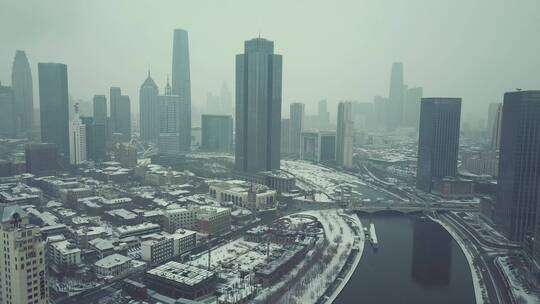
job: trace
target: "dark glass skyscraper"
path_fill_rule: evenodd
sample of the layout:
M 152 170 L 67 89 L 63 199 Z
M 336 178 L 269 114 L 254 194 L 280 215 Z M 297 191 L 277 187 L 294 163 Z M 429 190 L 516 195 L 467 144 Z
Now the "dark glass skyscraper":
M 187 120 L 182 122 L 180 126 L 180 134 L 182 142 L 181 144 L 183 150 L 189 150 L 191 143 L 191 96 L 190 73 L 189 48 L 188 37 L 187 30 L 179 29 L 174 30 L 173 48 L 172 69 L 172 95 L 180 96 L 181 102 L 187 104 Z
M 12 69 L 12 86 L 15 97 L 15 119 L 17 131 L 23 132 L 27 132 L 31 131 L 34 123 L 33 90 L 33 84 L 30 66 L 24 50 L 17 50 L 15 56 Z
M 416 184 L 417 188 L 427 192 L 431 192 L 432 186 L 434 180 L 446 177 L 455 177 L 457 173 L 457 167 L 459 143 L 461 105 L 461 98 L 422 98 L 421 104 L 419 133 L 418 154 Z
M 121 94 L 121 89 L 118 87 L 110 87 L 110 117 L 111 127 L 112 133 L 118 133 L 122 134 L 122 141 L 128 142 L 131 138 L 131 112 L 130 101 L 129 96 Z
M 107 105 L 106 96 L 104 95 L 94 95 L 93 102 L 93 122 L 97 124 L 101 124 L 106 125 L 107 121 Z
M 523 241 L 527 233 L 532 233 L 536 219 L 537 204 L 540 197 L 538 192 L 540 181 L 540 91 L 519 91 L 506 93 L 504 97 L 501 131 L 499 162 L 498 189 L 494 219 L 497 228 L 508 238 L 515 241 Z
M 43 143 L 54 143 L 58 146 L 58 151 L 66 156 L 69 156 L 69 105 L 68 92 L 67 65 L 59 63 L 38 63 L 39 85 L 40 107 L 41 139 Z
M 391 74 L 389 94 L 387 112 L 387 126 L 392 130 L 400 126 L 402 122 L 403 112 L 403 102 L 405 93 L 405 89 L 403 75 L 403 64 L 400 62 L 395 62 L 392 66 L 392 70 Z
M 274 42 L 261 38 L 256 38 L 245 42 L 244 54 L 236 55 L 236 103 L 235 166 L 236 170 L 251 173 L 280 169 L 280 134 L 282 91 L 282 56 L 274 53 Z

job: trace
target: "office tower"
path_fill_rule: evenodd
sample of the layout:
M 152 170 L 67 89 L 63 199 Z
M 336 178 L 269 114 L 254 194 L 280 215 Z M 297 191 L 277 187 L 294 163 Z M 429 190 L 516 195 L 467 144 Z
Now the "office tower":
M 422 98 L 421 102 L 418 151 L 417 172 L 417 176 L 416 187 L 422 191 L 431 192 L 433 181 L 439 179 L 446 177 L 455 177 L 457 173 L 457 168 L 459 141 L 461 104 L 461 98 Z
M 180 131 L 182 143 L 181 144 L 183 148 L 190 147 L 191 143 L 191 118 L 192 120 L 191 112 L 191 97 L 190 74 L 189 47 L 187 30 L 177 29 L 174 32 L 172 68 L 172 95 L 176 95 L 180 97 L 181 102 L 187 105 L 185 109 L 187 112 L 186 116 L 187 120 L 183 121 L 180 127 Z
M 401 126 L 403 113 L 404 86 L 403 73 L 403 65 L 401 62 L 397 62 L 392 65 L 388 103 L 387 112 L 388 110 L 387 125 L 390 130 L 393 130 L 400 126 Z
M 25 145 L 25 156 L 26 168 L 27 172 L 38 176 L 47 175 L 54 175 L 59 168 L 58 163 L 58 149 L 56 144 L 50 143 L 33 143 Z
M 235 120 L 236 124 L 235 143 L 235 168 L 239 171 L 253 173 L 264 171 L 276 170 L 280 168 L 280 134 L 282 90 L 282 56 L 275 54 L 273 42 L 262 38 L 256 38 L 245 42 L 244 54 L 236 54 L 236 113 Z
M 0 82 L 0 136 L 5 137 L 14 137 L 16 134 L 16 115 L 15 96 L 14 92 L 12 88 L 7 86 L 3 86 Z
M 169 155 L 179 155 L 190 151 L 190 144 L 186 145 L 184 140 L 185 132 L 185 123 L 188 118 L 189 113 L 188 109 L 189 105 L 177 95 L 172 94 L 171 87 L 167 81 L 164 95 L 158 96 L 159 104 L 159 120 L 160 126 L 158 142 L 158 149 L 160 154 Z
M 202 115 L 201 122 L 202 120 L 202 137 L 201 150 L 205 151 L 231 153 L 233 146 L 233 120 L 231 115 Z
M 329 128 L 330 124 L 330 113 L 328 112 L 327 105 L 327 100 L 320 100 L 318 103 L 318 120 L 317 124 L 319 129 L 323 129 L 324 130 Z
M 109 102 L 109 108 L 110 106 L 109 115 L 109 127 L 108 125 L 110 135 L 113 133 L 121 133 L 117 131 L 119 123 L 117 123 L 118 118 L 120 110 L 119 108 L 120 106 L 121 93 L 121 89 L 118 87 L 111 87 L 110 89 Z
M 536 219 L 537 203 L 540 198 L 538 191 L 538 186 L 540 182 L 540 139 L 538 135 L 540 131 L 540 91 L 518 91 L 505 93 L 504 97 L 501 132 L 501 138 L 499 154 L 499 168 L 497 200 L 494 216 L 494 221 L 498 229 L 509 239 L 515 241 L 523 241 L 527 233 L 532 233 Z
M 301 150 L 301 135 L 303 130 L 304 124 L 304 119 L 305 105 L 302 103 L 292 103 L 290 106 L 290 114 L 291 134 L 290 138 L 291 142 L 290 144 L 291 152 L 297 156 L 300 156 Z
M 96 123 L 94 117 L 81 117 L 81 121 L 84 125 L 86 129 L 86 156 L 87 160 L 98 161 L 104 161 L 106 157 L 106 142 L 107 136 L 106 129 L 106 125 L 102 123 L 100 124 Z
M 491 134 L 493 130 L 493 126 L 499 109 L 502 105 L 501 103 L 493 102 L 495 103 L 490 103 L 488 107 L 488 117 L 486 127 L 486 132 L 487 134 Z
M 502 121 L 503 108 L 501 103 L 499 103 L 496 109 L 496 111 L 492 128 L 491 135 L 491 150 L 494 151 L 498 151 L 500 146 L 501 129 Z
M 55 143 L 60 153 L 67 157 L 69 154 L 69 105 L 68 92 L 67 65 L 58 63 L 38 63 L 39 87 L 40 107 L 41 141 L 45 143 Z
M 281 122 L 280 138 L 281 142 L 280 153 L 283 154 L 287 154 L 291 153 L 291 149 L 290 145 L 291 141 L 291 123 L 290 119 L 282 119 Z
M 403 108 L 403 126 L 418 128 L 420 113 L 420 105 L 423 94 L 423 88 L 419 87 L 413 88 L 408 88 L 405 93 L 405 98 Z
M 352 168 L 353 164 L 353 142 L 354 138 L 353 133 L 354 126 L 352 118 L 352 111 L 353 111 L 351 102 L 340 102 L 338 105 L 337 128 L 336 137 L 336 160 L 338 164 L 346 168 Z
M 93 123 L 106 125 L 107 121 L 107 103 L 106 96 L 104 95 L 94 95 L 93 100 Z
M 232 114 L 233 112 L 232 95 L 228 87 L 226 82 L 223 82 L 220 93 L 220 97 L 222 106 L 224 111 L 223 113 L 226 114 Z
M 14 59 L 12 69 L 12 87 L 14 92 L 15 102 L 15 119 L 17 131 L 24 132 L 28 132 L 32 130 L 34 123 L 33 88 L 33 84 L 30 66 L 27 58 L 25 52 L 21 50 L 17 50 Z
M 0 238 L 2 245 L 0 248 L 0 276 L 3 280 L 0 280 L 0 303 L 35 303 L 42 304 L 48 303 L 45 252 L 45 244 L 41 236 L 39 227 L 29 223 L 29 218 L 25 211 L 18 205 L 0 206 L 1 219 Z
M 159 135 L 159 103 L 158 99 L 159 91 L 158 87 L 148 72 L 148 76 L 141 86 L 139 98 L 140 106 L 139 110 L 140 114 L 140 120 L 139 122 L 141 139 L 145 142 L 157 143 Z
M 386 124 L 386 117 L 387 115 L 386 110 L 388 101 L 387 98 L 385 98 L 381 96 L 375 96 L 373 102 L 374 117 L 377 126 L 381 126 Z
M 314 162 L 318 162 L 335 161 L 335 151 L 336 133 L 327 131 L 302 131 L 301 148 L 301 159 L 310 161 Z

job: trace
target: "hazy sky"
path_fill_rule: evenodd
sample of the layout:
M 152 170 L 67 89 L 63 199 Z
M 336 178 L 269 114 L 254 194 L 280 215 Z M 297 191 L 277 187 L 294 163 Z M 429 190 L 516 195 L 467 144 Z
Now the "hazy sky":
M 69 90 L 72 97 L 90 100 L 94 94 L 108 94 L 109 86 L 120 86 L 131 98 L 134 109 L 138 109 L 138 90 L 146 75 L 148 66 L 161 91 L 170 72 L 173 28 L 183 28 L 189 32 L 191 64 L 192 103 L 205 104 L 207 91 L 218 92 L 222 82 L 226 81 L 234 93 L 234 55 L 243 52 L 243 41 L 260 35 L 274 41 L 276 52 L 283 55 L 283 107 L 294 101 L 306 102 L 308 112 L 314 112 L 316 101 L 326 97 L 332 104 L 340 100 L 372 101 L 374 94 L 387 96 L 392 61 L 403 61 L 406 85 L 424 87 L 424 96 L 454 96 L 463 98 L 465 120 L 473 113 L 484 116 L 489 102 L 501 101 L 503 92 L 517 88 L 540 89 L 540 0 L 368 0 L 340 1 L 266 0 L 124 1 L 105 0 L 79 1 L 75 0 L 17 1 L 0 0 L 0 81 L 10 84 L 12 60 L 17 49 L 25 49 L 30 61 L 37 95 L 37 62 L 60 62 L 68 64 Z

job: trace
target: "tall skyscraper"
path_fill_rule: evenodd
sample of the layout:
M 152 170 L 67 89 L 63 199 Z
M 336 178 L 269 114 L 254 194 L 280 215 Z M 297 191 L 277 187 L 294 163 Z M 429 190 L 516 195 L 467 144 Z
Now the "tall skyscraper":
M 416 188 L 430 193 L 434 180 L 446 177 L 455 177 L 457 173 L 457 167 L 459 143 L 461 103 L 461 98 L 422 98 L 421 105 L 419 132 L 417 175 Z
M 282 93 L 282 56 L 274 53 L 274 42 L 261 38 L 256 38 L 245 42 L 244 53 L 236 55 L 236 93 L 235 140 L 235 168 L 239 171 L 251 173 L 280 169 L 280 132 Z
M 290 106 L 290 110 L 291 136 L 290 135 L 291 144 L 290 142 L 291 152 L 297 156 L 300 156 L 301 150 L 301 135 L 304 128 L 304 121 L 305 105 L 302 103 L 292 103 Z
M 47 281 L 46 276 L 45 245 L 38 226 L 30 224 L 28 216 L 24 210 L 17 205 L 0 206 L 1 221 L 0 225 L 0 242 L 3 244 L 0 247 L 0 279 L 0 303 L 4 304 L 13 303 L 32 303 L 43 304 L 48 303 Z
M 11 87 L 3 86 L 0 82 L 0 136 L 9 137 L 14 137 L 16 134 L 16 114 L 15 97 L 14 92 Z
M 403 103 L 405 91 L 404 83 L 403 70 L 403 64 L 400 62 L 395 62 L 392 66 L 388 103 L 387 111 L 388 116 L 387 125 L 391 131 L 400 126 L 401 126 L 403 114 Z
M 93 122 L 96 124 L 101 124 L 106 125 L 107 121 L 107 103 L 106 96 L 104 95 L 94 95 L 93 102 Z
M 118 123 L 117 122 L 120 110 L 119 108 L 121 96 L 121 88 L 117 87 L 111 87 L 110 89 L 109 102 L 109 108 L 110 106 L 109 115 L 110 119 L 109 120 L 109 129 L 110 133 L 120 133 L 116 130 L 118 130 Z
M 418 128 L 419 123 L 420 111 L 420 105 L 423 94 L 423 87 L 416 87 L 414 88 L 408 88 L 405 93 L 405 99 L 403 107 L 403 125 L 409 127 L 413 127 Z
M 515 241 L 523 241 L 527 233 L 532 233 L 536 221 L 539 197 L 538 186 L 540 182 L 540 139 L 538 135 L 540 131 L 540 91 L 519 91 L 505 93 L 503 107 L 499 161 L 498 190 L 494 217 L 494 221 L 498 229 L 509 239 Z
M 69 107 L 68 90 L 67 65 L 59 63 L 38 63 L 39 85 L 40 107 L 41 140 L 45 143 L 54 143 L 57 145 L 59 152 L 68 158 L 69 152 Z
M 182 102 L 187 104 L 187 109 L 188 113 L 186 114 L 187 120 L 182 122 L 181 127 L 181 138 L 183 147 L 190 147 L 191 143 L 191 96 L 190 73 L 189 48 L 187 31 L 180 29 L 176 29 L 174 32 L 172 65 L 172 95 L 176 95 L 179 96 Z
M 202 137 L 201 150 L 205 151 L 231 153 L 233 146 L 233 120 L 231 115 L 202 115 Z
M 337 128 L 336 137 L 336 160 L 338 164 L 346 168 L 353 168 L 353 156 L 354 126 L 352 116 L 353 111 L 351 102 L 340 102 L 338 105 Z
M 317 122 L 319 129 L 325 130 L 329 128 L 330 122 L 330 113 L 328 112 L 327 101 L 325 98 L 324 100 L 320 100 L 318 103 L 318 122 Z
M 12 69 L 12 86 L 15 97 L 15 119 L 17 131 L 24 132 L 28 132 L 32 130 L 34 123 L 33 88 L 33 84 L 30 66 L 25 52 L 21 50 L 17 50 L 14 59 Z
M 140 122 L 139 120 L 141 139 L 145 142 L 150 142 L 157 143 L 159 135 L 159 108 L 158 99 L 159 91 L 158 87 L 148 72 L 148 76 L 141 86 L 139 98 L 140 105 L 139 109 L 140 115 Z
M 74 118 L 70 120 L 69 131 L 69 138 L 70 152 L 69 154 L 70 164 L 77 165 L 87 160 L 87 149 L 86 140 L 87 142 L 86 133 L 86 126 L 82 122 L 77 112 Z
M 189 111 L 186 109 L 190 106 L 186 102 L 182 100 L 180 96 L 172 94 L 171 88 L 168 81 L 164 91 L 164 95 L 159 95 L 159 115 L 160 131 L 158 141 L 159 154 L 170 155 L 179 155 L 190 151 L 190 145 L 185 144 L 184 138 L 186 130 L 184 122 L 188 119 Z
M 122 141 L 127 142 L 131 140 L 131 107 L 130 100 L 129 96 L 121 94 L 121 89 L 118 87 L 110 87 L 110 117 L 111 127 L 112 133 L 117 133 L 121 134 Z
M 88 160 L 99 161 L 104 161 L 106 157 L 106 141 L 107 137 L 106 129 L 106 125 L 102 123 L 100 124 L 96 123 L 93 117 L 81 117 L 82 122 L 86 128 L 86 157 Z

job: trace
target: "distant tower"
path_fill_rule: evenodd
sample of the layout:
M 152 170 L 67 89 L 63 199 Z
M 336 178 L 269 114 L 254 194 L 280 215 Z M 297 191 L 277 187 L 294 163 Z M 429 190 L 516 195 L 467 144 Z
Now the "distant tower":
M 12 69 L 12 86 L 15 97 L 15 119 L 18 131 L 23 132 L 30 132 L 32 129 L 34 124 L 33 87 L 32 76 L 30 66 L 24 50 L 17 50 L 15 56 Z
M 420 190 L 431 192 L 432 186 L 434 180 L 446 177 L 455 177 L 457 174 L 457 167 L 459 143 L 461 105 L 461 98 L 422 98 L 420 118 L 416 186 Z
M 54 143 L 57 145 L 59 152 L 63 154 L 67 157 L 69 154 L 69 107 L 68 90 L 67 67 L 65 64 L 57 63 L 38 63 L 39 85 L 40 107 L 41 140 L 45 143 Z
M 112 133 L 118 133 L 122 134 L 122 141 L 126 142 L 130 141 L 131 137 L 131 111 L 130 100 L 129 96 L 121 94 L 121 89 L 118 87 L 110 87 L 110 107 L 111 127 Z
M 402 125 L 403 109 L 403 104 L 405 92 L 404 80 L 403 73 L 403 63 L 399 62 L 395 62 L 392 66 L 392 70 L 391 74 L 389 94 L 389 107 L 387 108 L 388 114 L 387 126 L 392 130 Z
M 274 53 L 274 42 L 261 38 L 256 38 L 245 42 L 244 53 L 236 56 L 236 102 L 235 167 L 238 171 L 250 173 L 280 169 L 280 133 L 282 90 L 282 56 Z
M 181 101 L 187 105 L 186 110 L 188 113 L 186 114 L 187 120 L 183 121 L 180 127 L 181 133 L 182 147 L 190 147 L 191 143 L 191 95 L 190 72 L 189 46 L 188 41 L 188 32 L 182 29 L 176 29 L 174 32 L 173 47 L 172 70 L 172 95 L 178 95 Z
M 164 95 L 158 95 L 159 113 L 159 127 L 158 148 L 160 154 L 169 155 L 179 155 L 188 152 L 190 147 L 185 145 L 182 132 L 185 132 L 184 124 L 189 114 L 187 102 L 183 101 L 180 96 L 172 94 L 172 90 L 167 77 L 167 84 L 164 90 Z
M 304 126 L 304 119 L 305 105 L 302 103 L 292 103 L 290 106 L 290 113 L 291 135 L 290 139 L 291 141 L 290 146 L 293 154 L 300 157 L 301 143 L 301 134 L 303 130 Z
M 420 110 L 420 105 L 423 94 L 423 87 L 416 87 L 414 88 L 408 88 L 405 93 L 405 96 L 403 108 L 403 125 L 409 127 L 413 127 L 417 129 L 419 124 Z
M 220 93 L 220 97 L 223 110 L 224 110 L 224 114 L 233 114 L 232 95 L 228 87 L 226 82 L 223 82 Z
M 525 240 L 528 234 L 532 236 L 534 230 L 536 230 L 535 239 L 535 259 L 540 258 L 540 227 L 535 224 L 537 220 L 538 201 L 540 197 L 538 186 L 540 182 L 540 135 L 540 91 L 516 91 L 505 93 L 502 109 L 502 118 L 499 157 L 499 167 L 497 189 L 498 189 L 494 216 L 494 221 L 498 229 L 510 240 L 521 242 Z
M 94 123 L 106 125 L 107 121 L 107 100 L 105 95 L 94 95 L 93 102 L 93 111 Z
M 11 87 L 3 86 L 0 82 L 0 135 L 7 137 L 14 137 L 16 134 L 16 114 L 15 95 Z
M 336 135 L 336 159 L 337 163 L 346 168 L 352 168 L 353 164 L 353 132 L 354 126 L 352 118 L 352 102 L 340 102 L 338 105 L 337 130 Z
M 498 103 L 498 105 L 496 109 L 495 114 L 494 120 L 492 124 L 491 137 L 491 149 L 494 151 L 498 151 L 500 146 L 500 142 L 501 132 L 503 108 L 501 103 Z
M 139 120 L 141 139 L 145 142 L 150 142 L 157 143 L 159 135 L 159 110 L 158 99 L 159 91 L 158 87 L 150 75 L 150 71 L 148 71 L 148 76 L 141 86 L 139 98 L 140 106 L 139 113 L 140 111 L 140 122 Z
M 70 163 L 74 165 L 78 165 L 87 160 L 86 130 L 86 126 L 82 123 L 79 114 L 78 102 L 75 105 L 75 114 L 69 125 L 69 149 L 70 147 L 69 155 Z

